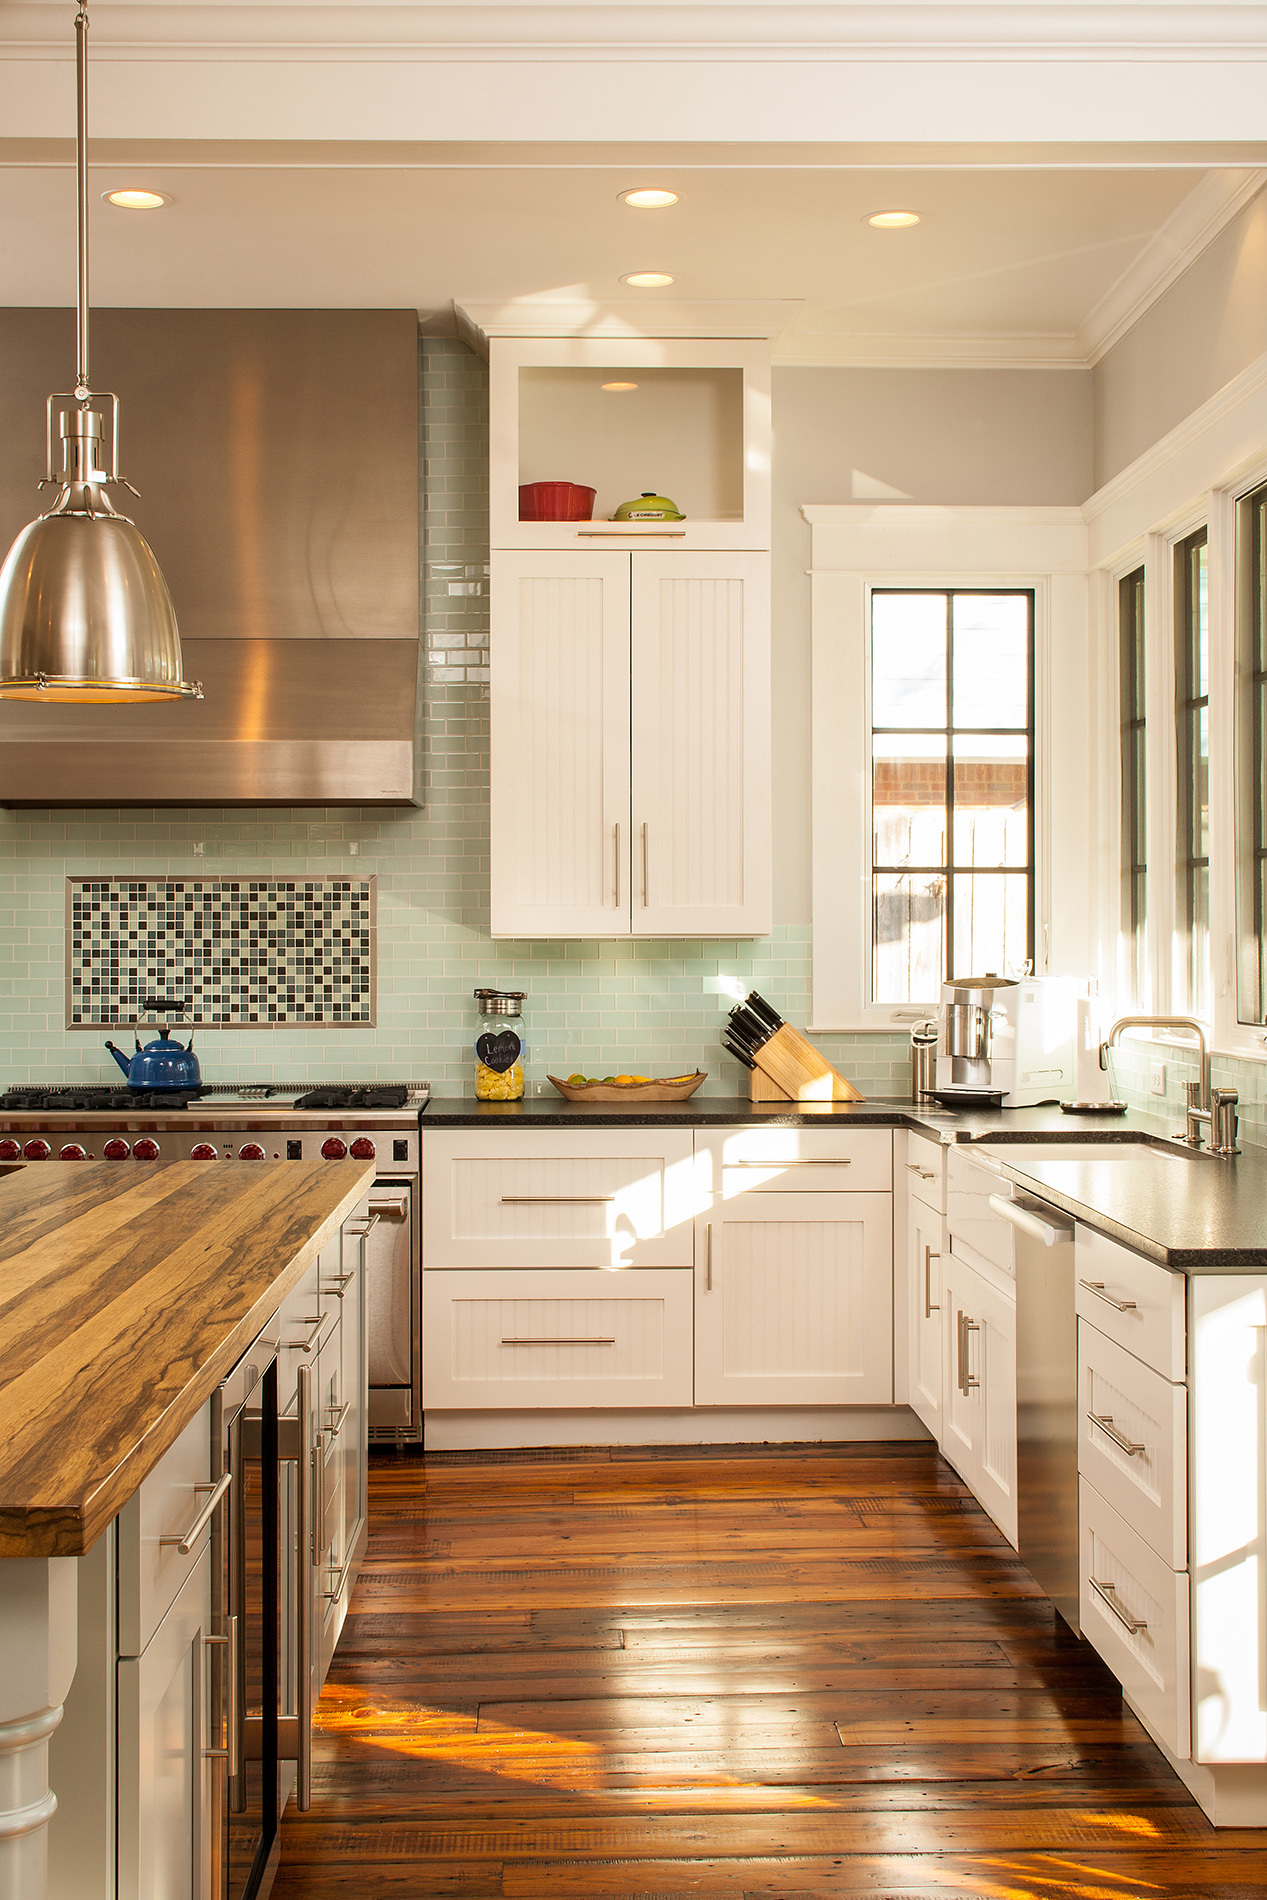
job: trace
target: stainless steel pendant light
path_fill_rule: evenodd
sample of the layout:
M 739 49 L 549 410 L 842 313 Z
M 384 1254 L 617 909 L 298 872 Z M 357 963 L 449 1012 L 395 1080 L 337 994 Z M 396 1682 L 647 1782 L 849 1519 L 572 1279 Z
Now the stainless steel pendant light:
M 77 67 L 78 307 L 78 366 L 74 392 L 49 396 L 47 405 L 45 481 L 61 489 L 52 507 L 20 532 L 0 570 L 0 694 L 2 698 L 101 704 L 202 697 L 200 686 L 183 680 L 180 638 L 168 589 L 148 542 L 132 522 L 111 505 L 110 486 L 130 487 L 118 469 L 119 405 L 115 394 L 92 391 L 89 375 L 87 136 L 87 0 L 82 0 L 75 20 Z M 54 433 L 60 442 L 61 469 L 54 470 Z M 106 455 L 103 430 L 108 416 L 111 443 Z

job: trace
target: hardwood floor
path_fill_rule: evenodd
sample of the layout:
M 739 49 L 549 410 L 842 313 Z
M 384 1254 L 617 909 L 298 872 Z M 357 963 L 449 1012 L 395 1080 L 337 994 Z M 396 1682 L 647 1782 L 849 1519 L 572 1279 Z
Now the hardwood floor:
M 1214 1831 L 1147 1739 L 1092 1650 L 1066 1633 L 1010 1549 L 946 1464 L 921 1445 L 447 1455 L 374 1461 L 370 1553 L 319 1712 L 311 1813 L 287 1818 L 275 1900 L 464 1896 L 469 1900 L 677 1900 L 677 1896 L 982 1896 L 994 1900 L 1203 1900 L 1267 1895 L 1267 1830 Z

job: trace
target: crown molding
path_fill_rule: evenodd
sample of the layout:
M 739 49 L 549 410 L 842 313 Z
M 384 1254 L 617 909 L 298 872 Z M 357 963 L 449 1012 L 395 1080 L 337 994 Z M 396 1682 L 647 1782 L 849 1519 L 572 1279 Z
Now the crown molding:
M 161 0 L 95 0 L 93 59 L 250 58 L 318 61 L 445 56 L 482 57 L 710 59 L 770 62 L 781 58 L 1025 60 L 1213 60 L 1267 59 L 1267 18 L 1258 0 L 1152 3 L 1138 0 L 871 0 L 869 4 L 836 4 L 829 0 L 657 0 L 637 6 L 623 0 L 463 0 L 410 0 L 410 4 L 321 4 L 321 0 Z M 18 0 L 0 9 L 0 41 L 9 56 L 74 56 L 66 43 L 65 0 Z
M 1074 334 L 981 333 L 977 334 L 884 334 L 860 335 L 800 332 L 793 327 L 777 339 L 771 361 L 778 367 L 932 369 L 997 368 L 1030 369 L 1082 369 L 1087 366 L 1083 350 Z
M 1267 182 L 1267 169 L 1249 170 L 1211 170 L 1198 183 L 1078 327 L 1077 338 L 1087 363 L 1094 366 L 1177 280 Z
M 548 338 L 769 338 L 780 333 L 802 308 L 801 300 L 736 301 L 632 300 L 599 304 L 589 300 L 521 300 L 506 301 L 455 300 L 453 306 L 459 337 L 479 354 L 487 355 L 490 337 Z

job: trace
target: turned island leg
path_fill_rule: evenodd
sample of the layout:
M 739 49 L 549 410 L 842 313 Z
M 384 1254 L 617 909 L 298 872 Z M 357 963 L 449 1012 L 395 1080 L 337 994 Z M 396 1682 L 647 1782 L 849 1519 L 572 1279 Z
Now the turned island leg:
M 30 1559 L 0 1559 L 0 1900 L 44 1900 L 47 1888 L 47 1826 L 58 1802 L 48 1783 L 48 1741 L 62 1717 L 62 1707 L 74 1674 L 77 1654 L 77 1560 L 73 1558 Z

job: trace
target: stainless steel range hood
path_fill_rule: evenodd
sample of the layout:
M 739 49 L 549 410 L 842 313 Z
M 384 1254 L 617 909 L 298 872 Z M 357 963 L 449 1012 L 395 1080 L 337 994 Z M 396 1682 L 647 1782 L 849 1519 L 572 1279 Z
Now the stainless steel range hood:
M 110 708 L 0 702 L 0 805 L 15 806 L 417 804 L 420 776 L 416 735 L 419 682 L 418 346 L 415 311 L 104 310 L 94 313 L 95 349 L 105 381 L 124 401 L 126 466 L 142 497 L 129 508 L 160 559 L 178 616 L 188 676 L 203 681 L 203 701 Z M 0 547 L 30 518 L 43 455 L 43 394 L 73 348 L 73 312 L 5 310 L 0 322 Z

